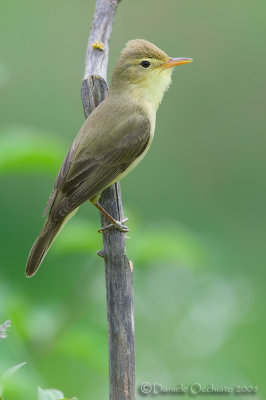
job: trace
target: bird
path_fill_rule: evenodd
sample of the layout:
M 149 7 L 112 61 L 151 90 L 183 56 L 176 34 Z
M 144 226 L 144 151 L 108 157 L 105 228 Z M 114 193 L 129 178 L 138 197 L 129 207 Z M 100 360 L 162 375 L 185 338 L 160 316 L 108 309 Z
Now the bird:
M 122 51 L 116 63 L 112 74 L 110 86 L 107 96 L 88 116 L 73 142 L 61 166 L 43 214 L 47 218 L 41 231 L 30 251 L 26 267 L 26 276 L 30 277 L 35 274 L 53 242 L 67 221 L 75 214 L 82 203 L 89 201 L 95 206 L 110 220 L 111 224 L 107 228 L 112 227 L 122 232 L 128 232 L 128 227 L 124 223 L 128 220 L 117 221 L 103 209 L 99 202 L 102 191 L 125 176 L 138 164 L 148 151 L 154 136 L 156 112 L 165 92 L 170 84 L 173 67 L 191 62 L 192 58 L 171 58 L 163 51 L 149 41 L 142 39 L 136 39 L 128 42 Z

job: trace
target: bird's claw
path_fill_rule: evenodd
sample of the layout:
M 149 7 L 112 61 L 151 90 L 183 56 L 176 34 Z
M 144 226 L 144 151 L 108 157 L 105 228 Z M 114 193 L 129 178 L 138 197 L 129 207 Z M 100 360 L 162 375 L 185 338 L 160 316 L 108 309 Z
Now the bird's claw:
M 129 228 L 125 225 L 123 224 L 128 221 L 128 218 L 125 218 L 120 221 L 114 221 L 113 223 L 103 227 L 97 231 L 100 233 L 101 233 L 105 230 L 113 229 L 114 228 L 121 232 L 129 232 Z

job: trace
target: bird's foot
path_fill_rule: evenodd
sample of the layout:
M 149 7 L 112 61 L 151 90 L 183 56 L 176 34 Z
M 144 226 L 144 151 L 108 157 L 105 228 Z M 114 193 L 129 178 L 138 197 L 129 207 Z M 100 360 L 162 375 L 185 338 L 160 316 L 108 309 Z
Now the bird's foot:
M 123 224 L 128 221 L 128 218 L 125 218 L 120 221 L 115 220 L 110 224 L 106 226 L 105 226 L 98 230 L 99 233 L 101 233 L 105 230 L 113 229 L 114 228 L 121 232 L 129 232 L 129 228 L 125 225 Z

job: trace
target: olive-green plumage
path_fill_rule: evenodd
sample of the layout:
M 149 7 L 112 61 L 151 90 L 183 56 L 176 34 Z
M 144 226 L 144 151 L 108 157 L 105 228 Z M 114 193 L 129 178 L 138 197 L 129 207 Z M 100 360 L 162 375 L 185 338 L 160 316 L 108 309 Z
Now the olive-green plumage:
M 143 157 L 151 144 L 155 127 L 155 117 L 156 111 L 165 91 L 170 84 L 172 66 L 192 61 L 188 59 L 171 59 L 162 51 L 148 41 L 138 39 L 129 42 L 120 55 L 113 72 L 109 93 L 102 103 L 89 115 L 79 132 L 66 156 L 58 175 L 43 215 L 49 213 L 43 228 L 30 251 L 26 269 L 26 275 L 31 276 L 35 273 L 56 236 L 65 223 L 77 210 L 82 203 L 89 200 L 96 205 L 103 190 L 120 179 L 136 166 Z M 122 230 L 126 228 L 116 220 L 115 227 Z

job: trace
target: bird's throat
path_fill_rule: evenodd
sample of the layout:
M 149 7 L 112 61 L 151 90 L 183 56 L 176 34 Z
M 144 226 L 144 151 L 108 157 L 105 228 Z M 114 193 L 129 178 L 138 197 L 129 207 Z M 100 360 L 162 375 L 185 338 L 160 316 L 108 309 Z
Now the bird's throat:
M 163 71 L 160 75 L 158 79 L 148 80 L 147 82 L 143 82 L 143 84 L 135 85 L 131 86 L 132 95 L 140 104 L 145 105 L 143 104 L 149 105 L 149 108 L 153 108 L 155 113 L 156 112 L 161 102 L 165 92 L 168 88 L 171 82 L 171 72 Z M 157 70 L 155 74 L 158 74 Z

